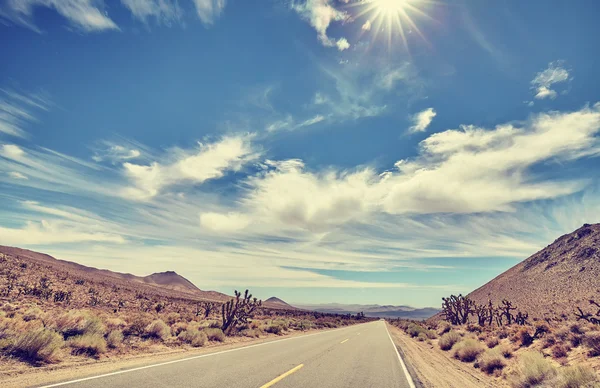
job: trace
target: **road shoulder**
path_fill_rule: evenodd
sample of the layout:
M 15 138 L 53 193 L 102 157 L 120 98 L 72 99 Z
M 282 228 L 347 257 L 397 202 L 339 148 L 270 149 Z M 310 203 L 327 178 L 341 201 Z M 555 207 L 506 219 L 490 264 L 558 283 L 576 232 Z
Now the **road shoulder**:
M 496 381 L 483 375 L 483 374 L 469 365 L 464 364 L 459 361 L 452 360 L 429 345 L 424 342 L 418 342 L 410 338 L 398 328 L 388 324 L 388 329 L 393 340 L 397 346 L 414 380 L 417 387 L 430 388 L 461 388 L 506 387 Z

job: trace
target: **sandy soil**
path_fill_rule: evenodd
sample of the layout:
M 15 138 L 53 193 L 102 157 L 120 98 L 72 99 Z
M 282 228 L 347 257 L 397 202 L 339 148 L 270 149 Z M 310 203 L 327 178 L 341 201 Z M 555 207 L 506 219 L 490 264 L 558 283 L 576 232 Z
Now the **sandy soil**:
M 253 339 L 245 337 L 238 337 L 228 338 L 226 343 L 213 343 L 202 348 L 193 348 L 162 351 L 158 353 L 106 358 L 97 360 L 91 359 L 81 362 L 73 363 L 63 362 L 59 364 L 40 367 L 31 367 L 24 363 L 17 361 L 4 362 L 3 369 L 0 373 L 1 388 L 40 386 L 60 381 L 66 381 L 149 365 L 191 357 L 199 355 L 284 339 L 333 329 L 325 330 L 309 330 L 305 332 L 298 331 L 282 336 L 275 335 L 258 339 Z
M 448 357 L 440 350 L 424 342 L 418 342 L 412 339 L 398 328 L 388 324 L 389 331 L 396 345 L 401 348 L 403 357 L 410 367 L 411 371 L 419 381 L 420 385 L 425 388 L 435 387 L 436 388 L 471 388 L 494 387 L 509 387 L 504 381 L 486 375 L 472 366 L 472 364 L 466 364 Z

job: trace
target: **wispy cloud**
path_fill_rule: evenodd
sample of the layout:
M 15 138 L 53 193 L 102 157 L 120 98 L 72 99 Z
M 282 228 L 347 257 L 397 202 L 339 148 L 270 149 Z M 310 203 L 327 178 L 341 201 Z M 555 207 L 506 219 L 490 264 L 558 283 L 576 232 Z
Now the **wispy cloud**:
M 0 133 L 23 138 L 27 137 L 27 133 L 24 127 L 28 124 L 36 121 L 33 111 L 40 110 L 47 110 L 51 104 L 50 100 L 41 94 L 21 94 L 11 90 L 0 89 Z
M 292 9 L 298 13 L 302 18 L 308 21 L 317 32 L 319 41 L 325 46 L 330 47 L 337 46 L 340 51 L 348 48 L 349 44 L 345 38 L 341 38 L 337 40 L 330 38 L 327 34 L 327 30 L 332 22 L 337 21 L 343 21 L 348 19 L 349 15 L 346 13 L 337 9 L 332 5 L 333 1 L 327 0 L 302 0 L 300 1 L 293 1 L 291 4 Z
M 567 82 L 570 76 L 569 71 L 564 67 L 564 63 L 561 61 L 550 62 L 547 69 L 538 72 L 531 82 L 535 95 L 535 99 L 555 99 L 557 96 L 557 92 L 551 88 L 554 84 Z
M 122 145 L 113 143 L 108 141 L 103 141 L 105 142 L 101 142 L 101 147 L 98 147 L 91 159 L 97 162 L 101 162 L 106 161 L 115 164 L 130 160 L 139 158 L 141 154 L 140 150 Z
M 428 127 L 431 123 L 434 118 L 437 114 L 433 108 L 428 108 L 424 110 L 415 114 L 411 118 L 413 125 L 409 129 L 410 133 L 420 132 L 424 132 Z
M 69 21 L 72 26 L 84 32 L 93 32 L 109 30 L 119 30 L 118 26 L 103 12 L 102 7 L 103 3 L 102 0 L 29 0 L 25 1 L 13 0 L 5 1 L 0 10 L 0 16 L 14 23 L 22 25 L 31 29 L 37 32 L 41 32 L 34 22 L 33 17 L 36 8 L 40 7 L 53 8 L 60 14 Z
M 208 26 L 212 25 L 220 16 L 224 9 L 226 5 L 226 0 L 193 0 L 195 5 L 198 16 L 203 23 Z
M 179 5 L 178 1 L 162 0 L 121 0 L 122 4 L 127 8 L 128 8 L 134 17 L 146 23 L 147 23 L 149 18 L 153 18 L 160 24 L 170 25 L 173 22 L 181 20 L 183 12 Z

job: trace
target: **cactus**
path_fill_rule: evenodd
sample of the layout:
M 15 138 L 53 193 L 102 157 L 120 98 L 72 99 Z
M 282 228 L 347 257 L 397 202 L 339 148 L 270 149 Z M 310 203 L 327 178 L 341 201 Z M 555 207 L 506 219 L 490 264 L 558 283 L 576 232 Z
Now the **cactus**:
M 221 328 L 227 336 L 239 323 L 247 323 L 248 319 L 252 317 L 254 311 L 261 306 L 262 302 L 256 298 L 252 298 L 252 296 L 247 289 L 245 292 L 243 298 L 240 298 L 242 294 L 235 289 L 235 298 L 222 305 L 222 324 Z

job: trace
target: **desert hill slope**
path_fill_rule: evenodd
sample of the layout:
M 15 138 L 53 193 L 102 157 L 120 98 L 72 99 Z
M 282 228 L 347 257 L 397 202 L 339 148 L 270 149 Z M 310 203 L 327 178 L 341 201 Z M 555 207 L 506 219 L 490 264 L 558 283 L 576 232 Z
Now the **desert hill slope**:
M 280 308 L 284 308 L 295 309 L 295 308 L 279 298 L 275 297 L 270 297 L 264 301 L 265 304 L 269 306 L 279 306 Z
M 205 300 L 222 301 L 229 300 L 230 296 L 217 292 L 201 290 L 185 278 L 172 271 L 156 273 L 143 277 L 125 273 L 114 272 L 109 270 L 90 267 L 68 261 L 57 259 L 49 255 L 15 247 L 0 246 L 0 253 L 25 263 L 34 264 L 53 270 L 66 272 L 71 277 L 81 278 L 94 283 L 107 283 L 121 286 L 134 285 L 147 289 L 151 292 L 170 293 L 174 296 L 191 297 Z
M 468 295 L 478 303 L 485 303 L 490 299 L 497 304 L 503 299 L 508 299 L 518 308 L 529 313 L 531 317 L 551 317 L 563 314 L 571 316 L 577 306 L 588 307 L 588 299 L 600 299 L 600 224 L 586 224 L 575 231 L 560 237 L 548 246 L 495 278 Z

